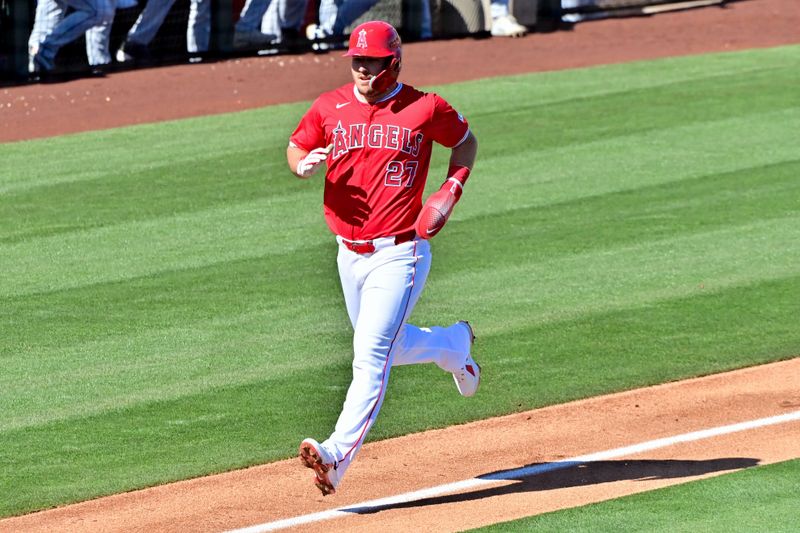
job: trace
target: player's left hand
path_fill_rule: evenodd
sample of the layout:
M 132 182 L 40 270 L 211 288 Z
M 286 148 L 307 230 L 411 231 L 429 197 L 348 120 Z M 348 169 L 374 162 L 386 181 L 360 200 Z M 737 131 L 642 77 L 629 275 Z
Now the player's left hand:
M 296 170 L 297 175 L 307 178 L 311 176 L 317 172 L 321 166 L 321 163 L 326 160 L 333 147 L 333 143 L 324 148 L 317 148 L 312 150 L 302 159 L 298 162 Z
M 428 198 L 419 214 L 415 224 L 415 230 L 418 236 L 423 239 L 428 239 L 434 236 L 442 229 L 449 218 L 455 205 L 460 198 L 462 193 L 462 184 L 457 180 L 452 178 L 445 181 L 439 190 Z

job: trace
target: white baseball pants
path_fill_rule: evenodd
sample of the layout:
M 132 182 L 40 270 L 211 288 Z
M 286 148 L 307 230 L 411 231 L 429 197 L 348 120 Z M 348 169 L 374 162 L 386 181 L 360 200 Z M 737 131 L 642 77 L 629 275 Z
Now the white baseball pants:
M 420 328 L 406 323 L 424 287 L 431 265 L 430 243 L 425 240 L 414 240 L 396 245 L 393 238 L 375 239 L 376 250 L 373 254 L 360 255 L 347 249 L 339 237 L 338 267 L 347 310 L 354 329 L 353 350 L 353 378 L 333 434 L 321 445 L 336 458 L 338 478 L 342 477 L 359 450 L 381 407 L 392 365 L 435 363 L 445 371 L 456 371 L 470 352 L 471 336 L 467 326 L 457 323 L 449 327 Z

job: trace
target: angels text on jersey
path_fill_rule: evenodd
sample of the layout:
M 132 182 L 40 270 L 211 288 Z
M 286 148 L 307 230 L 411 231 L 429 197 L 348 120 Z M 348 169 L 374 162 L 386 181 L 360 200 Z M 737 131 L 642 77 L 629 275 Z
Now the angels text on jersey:
M 331 131 L 333 147 L 331 156 L 334 161 L 351 150 L 360 149 L 366 146 L 375 149 L 384 149 L 401 152 L 415 157 L 418 155 L 425 136 L 421 132 L 413 133 L 411 129 L 395 125 L 378 123 L 359 123 L 351 124 L 346 128 L 340 119 L 335 128 Z

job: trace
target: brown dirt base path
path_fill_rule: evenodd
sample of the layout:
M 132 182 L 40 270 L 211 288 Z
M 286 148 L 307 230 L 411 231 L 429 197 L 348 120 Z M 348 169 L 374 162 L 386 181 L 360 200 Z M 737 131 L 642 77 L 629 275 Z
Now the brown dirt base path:
M 364 507 L 364 502 L 467 480 L 466 484 L 447 492 L 435 491 L 410 501 L 331 515 L 328 520 L 296 526 L 297 530 L 375 531 L 384 530 L 461 530 L 634 493 L 754 466 L 800 457 L 800 421 L 793 421 L 691 442 L 676 443 L 637 453 L 611 455 L 586 465 L 531 475 L 515 475 L 505 481 L 477 481 L 473 478 L 529 465 L 550 464 L 580 456 L 735 423 L 800 412 L 800 359 L 573 403 L 365 445 L 337 494 L 323 499 L 310 483 L 310 473 L 296 459 L 114 496 L 0 521 L 0 531 L 221 531 L 317 513 L 349 506 Z M 348 73 L 337 54 L 250 59 L 120 73 L 101 80 L 87 79 L 52 85 L 33 85 L 0 90 L 0 142 L 236 110 L 315 97 L 322 90 L 346 82 Z M 530 35 L 523 39 L 469 40 L 406 45 L 404 78 L 419 86 L 490 76 L 688 54 L 800 43 L 800 3 L 795 0 L 748 0 L 717 7 L 641 18 L 599 21 L 577 25 L 572 31 Z
M 60 84 L 34 85 L 0 89 L 0 142 L 4 142 L 141 123 L 240 110 L 280 103 L 314 99 L 321 92 L 349 81 L 347 62 L 337 53 L 322 55 L 308 55 L 255 58 L 115 73 L 104 79 L 82 79 Z M 457 40 L 409 44 L 404 47 L 403 78 L 417 87 L 501 75 L 570 68 L 669 56 L 776 46 L 800 42 L 800 2 L 796 0 L 743 0 L 716 7 L 669 13 L 648 17 L 597 21 L 577 24 L 571 31 L 531 34 L 521 39 Z
M 323 498 L 312 484 L 310 470 L 301 467 L 296 459 L 114 496 L 16 518 L 0 521 L 0 530 L 20 532 L 81 531 L 215 532 L 273 522 L 344 507 L 352 510 L 326 519 L 292 528 L 297 531 L 404 531 L 412 525 L 415 531 L 456 531 L 609 499 L 751 467 L 800 457 L 800 357 L 788 361 L 580 401 L 365 445 L 336 495 Z M 614 454 L 602 460 L 538 475 L 514 475 L 511 479 L 420 497 L 404 503 L 365 507 L 364 502 L 453 483 L 525 466 L 548 464 L 659 439 L 781 415 L 796 415 L 793 421 L 682 443 L 667 444 L 648 451 Z M 467 401 L 480 401 L 480 395 Z

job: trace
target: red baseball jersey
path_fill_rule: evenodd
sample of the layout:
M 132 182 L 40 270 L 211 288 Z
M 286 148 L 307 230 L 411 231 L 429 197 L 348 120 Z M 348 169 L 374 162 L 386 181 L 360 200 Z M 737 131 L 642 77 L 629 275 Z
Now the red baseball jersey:
M 305 114 L 289 140 L 294 145 L 307 151 L 332 144 L 333 148 L 328 157 L 324 193 L 324 212 L 327 223 L 332 232 L 350 240 L 364 240 L 395 235 L 411 231 L 422 205 L 422 198 L 430 162 L 433 141 L 449 148 L 455 147 L 465 140 L 469 132 L 468 122 L 438 95 L 421 91 L 401 83 L 390 94 L 373 104 L 364 103 L 356 97 L 355 85 L 350 83 L 335 90 L 322 94 Z

